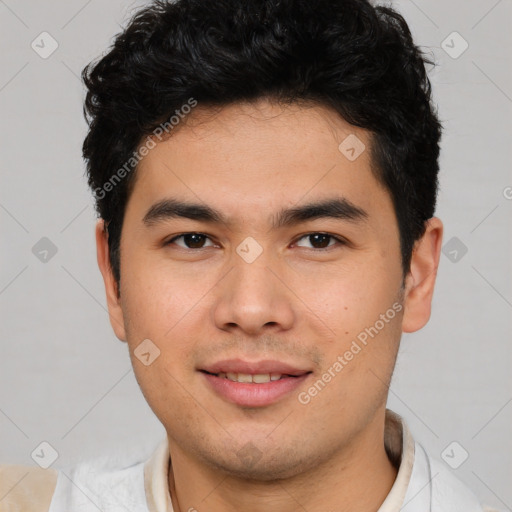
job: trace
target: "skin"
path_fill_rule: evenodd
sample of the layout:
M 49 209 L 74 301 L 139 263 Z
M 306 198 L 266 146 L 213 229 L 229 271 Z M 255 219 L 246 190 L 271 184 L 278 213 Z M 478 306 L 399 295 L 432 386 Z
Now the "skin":
M 380 184 L 370 169 L 370 133 L 348 124 L 330 109 L 315 104 L 281 106 L 263 99 L 252 103 L 231 105 L 215 112 L 199 105 L 167 140 L 159 141 L 139 165 L 135 184 L 127 205 L 121 239 L 121 292 L 119 298 L 109 263 L 108 247 L 101 219 L 96 228 L 99 267 L 104 279 L 111 322 L 118 339 L 128 342 L 135 375 L 150 406 L 167 430 L 172 464 L 169 479 L 174 510 L 221 511 L 322 511 L 376 511 L 389 493 L 397 474 L 384 449 L 385 405 L 402 332 L 415 332 L 428 322 L 444 227 L 438 217 L 429 220 L 424 236 L 415 244 L 410 271 L 403 281 L 397 223 L 389 192 Z M 198 368 L 218 360 L 238 357 L 250 361 L 275 358 L 312 371 L 299 391 L 307 391 L 350 346 L 356 336 L 377 321 L 395 303 L 403 307 L 308 404 L 299 403 L 297 391 L 269 406 L 249 408 L 229 403 L 211 390 Z M 335 196 L 346 198 L 369 215 L 364 221 L 322 218 L 273 230 L 272 221 L 281 209 Z M 152 205 L 167 197 L 206 204 L 220 211 L 230 220 L 229 225 L 173 217 L 146 227 L 142 219 Z M 337 147 L 351 133 L 365 143 L 367 149 L 354 161 L 349 161 Z M 242 260 L 235 248 L 248 236 L 255 239 L 264 251 L 252 264 Z M 150 339 L 161 352 L 151 365 L 145 366 L 133 354 L 143 339 Z M 199 245 L 187 245 L 183 238 L 164 244 L 185 231 L 207 234 Z M 320 232 L 346 239 L 346 245 L 329 238 L 325 249 L 306 235 Z M 236 453 L 245 447 L 260 457 L 252 465 Z

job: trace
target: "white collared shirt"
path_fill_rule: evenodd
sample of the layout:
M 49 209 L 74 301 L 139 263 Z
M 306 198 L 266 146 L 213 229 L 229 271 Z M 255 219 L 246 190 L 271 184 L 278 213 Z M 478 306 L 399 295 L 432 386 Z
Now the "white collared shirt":
M 108 469 L 93 462 L 84 462 L 67 469 L 57 470 L 45 470 L 16 466 L 0 466 L 0 496 L 5 496 L 0 502 L 0 512 L 12 512 L 22 510 L 26 512 L 78 512 L 133 512 L 173 512 L 171 493 L 175 495 L 173 478 L 169 479 L 170 462 L 168 440 L 165 436 L 148 460 L 140 461 L 121 469 Z M 471 491 L 455 477 L 445 464 L 428 456 L 422 446 L 415 442 L 404 420 L 394 412 L 386 409 L 385 445 L 389 458 L 399 466 L 395 483 L 377 512 L 492 512 L 491 508 L 484 509 Z

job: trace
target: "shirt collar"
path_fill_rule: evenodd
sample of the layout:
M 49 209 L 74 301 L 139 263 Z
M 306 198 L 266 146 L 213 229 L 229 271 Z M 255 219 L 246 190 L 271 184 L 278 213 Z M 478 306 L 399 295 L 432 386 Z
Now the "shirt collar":
M 386 451 L 390 459 L 398 469 L 397 477 L 389 493 L 377 512 L 398 512 L 402 507 L 406 493 L 410 483 L 415 457 L 415 442 L 404 420 L 399 415 L 388 409 L 387 408 L 386 413 L 385 432 L 384 439 Z
M 398 512 L 402 506 L 410 482 L 415 456 L 415 442 L 404 420 L 397 414 L 386 408 L 384 441 L 387 454 L 391 461 L 398 469 L 396 480 L 386 498 L 377 512 Z M 167 436 L 165 436 L 151 456 L 144 464 L 144 483 L 148 508 L 149 512 L 173 512 L 170 493 L 175 494 L 174 484 L 171 480 L 171 488 L 169 492 L 168 476 L 170 465 L 169 448 Z
M 147 505 L 149 512 L 173 512 L 172 504 L 169 489 L 168 477 L 170 466 L 169 448 L 167 435 L 165 436 L 151 456 L 146 462 L 144 466 L 144 484 L 146 495 Z M 171 488 L 171 492 L 175 492 L 174 488 Z

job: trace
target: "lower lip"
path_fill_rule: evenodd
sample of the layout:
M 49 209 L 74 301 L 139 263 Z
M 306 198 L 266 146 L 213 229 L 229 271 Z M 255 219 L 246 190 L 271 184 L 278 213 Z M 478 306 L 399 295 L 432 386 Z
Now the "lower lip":
M 261 407 L 273 404 L 302 385 L 310 374 L 306 374 L 296 377 L 285 377 L 281 379 L 264 383 L 245 383 L 235 382 L 225 378 L 220 378 L 214 375 L 203 372 L 201 372 L 215 392 L 223 398 L 240 406 L 253 407 Z

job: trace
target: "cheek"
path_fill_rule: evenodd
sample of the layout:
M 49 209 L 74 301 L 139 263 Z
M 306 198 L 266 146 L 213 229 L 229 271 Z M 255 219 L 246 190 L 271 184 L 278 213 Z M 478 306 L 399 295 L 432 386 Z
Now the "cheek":
M 139 361 L 133 361 L 134 372 L 140 388 L 149 406 L 162 423 L 169 430 L 177 431 L 181 430 L 190 436 L 192 430 L 196 430 L 195 425 L 205 424 L 204 411 L 201 407 L 195 393 L 189 391 L 190 384 L 187 380 L 187 374 L 181 374 L 178 367 L 174 367 L 168 362 L 180 356 L 170 357 L 168 353 L 163 353 L 149 366 L 141 365 Z M 180 368 L 183 366 L 183 360 L 181 360 Z
M 376 259 L 366 264 L 355 265 L 345 272 L 330 276 L 317 299 L 316 306 L 318 315 L 336 334 L 335 341 L 323 344 L 325 363 L 324 372 L 337 375 L 328 386 L 329 390 L 318 403 L 328 404 L 329 400 L 350 408 L 359 403 L 367 402 L 371 404 L 380 403 L 386 391 L 386 384 L 392 372 L 401 334 L 401 304 L 397 301 L 401 275 L 396 269 L 387 267 L 385 261 Z
M 397 298 L 400 281 L 397 273 L 394 269 L 390 269 L 381 261 L 374 260 L 366 263 L 354 264 L 341 270 L 328 272 L 314 271 L 314 278 L 303 273 L 294 285 L 294 289 L 312 311 L 316 313 L 321 320 L 336 333 L 338 339 L 345 339 L 356 335 L 365 328 L 374 324 L 388 309 L 392 307 Z
M 154 272 L 143 271 L 130 275 L 130 284 L 125 287 L 123 299 L 123 312 L 125 319 L 127 338 L 132 364 L 137 381 L 148 403 L 157 416 L 167 425 L 170 421 L 167 417 L 169 406 L 176 403 L 185 404 L 191 397 L 183 390 L 191 386 L 194 374 L 193 354 L 199 341 L 204 338 L 200 330 L 201 320 L 205 313 L 197 302 L 196 290 L 180 286 L 163 271 Z M 146 364 L 148 358 L 143 355 L 149 351 L 152 362 Z M 142 352 L 141 348 L 149 343 L 149 347 Z M 152 275 L 159 275 L 159 279 L 153 279 Z
M 126 252 L 126 264 L 123 268 L 121 289 L 122 293 L 123 311 L 129 320 L 130 330 L 140 336 L 153 337 L 160 339 L 167 337 L 172 330 L 180 324 L 182 320 L 200 306 L 200 299 L 214 283 L 213 277 L 203 272 L 198 279 L 198 272 L 185 265 L 177 266 L 164 259 L 146 255 L 130 258 Z

